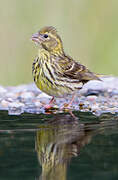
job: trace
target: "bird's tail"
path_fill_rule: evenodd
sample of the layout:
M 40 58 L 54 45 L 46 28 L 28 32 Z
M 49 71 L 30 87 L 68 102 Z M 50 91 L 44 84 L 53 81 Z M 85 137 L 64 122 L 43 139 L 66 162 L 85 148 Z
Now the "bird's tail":
M 97 74 L 94 74 L 98 77 L 106 77 L 108 75 L 102 74 L 95 73 Z
M 100 74 L 96 73 L 95 75 L 102 81 L 104 80 L 101 78 L 105 78 L 113 76 L 111 75 Z

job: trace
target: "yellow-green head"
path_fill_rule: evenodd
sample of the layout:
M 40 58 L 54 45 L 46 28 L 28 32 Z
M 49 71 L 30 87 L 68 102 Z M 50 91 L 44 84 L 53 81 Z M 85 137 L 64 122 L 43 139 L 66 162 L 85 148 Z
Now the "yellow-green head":
M 60 53 L 58 52 L 62 53 L 63 51 L 63 47 L 61 39 L 57 32 L 55 28 L 51 26 L 46 26 L 48 27 L 45 27 L 41 29 L 36 33 L 32 35 L 32 40 L 38 44 L 39 46 L 39 48 L 44 49 L 49 52 L 49 53 L 54 54 L 57 52 Z

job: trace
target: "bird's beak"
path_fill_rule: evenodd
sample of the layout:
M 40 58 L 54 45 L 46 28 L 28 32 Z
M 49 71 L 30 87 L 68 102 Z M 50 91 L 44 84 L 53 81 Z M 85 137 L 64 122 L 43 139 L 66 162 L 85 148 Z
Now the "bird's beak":
M 31 40 L 35 42 L 39 43 L 39 33 L 36 33 L 32 35 Z

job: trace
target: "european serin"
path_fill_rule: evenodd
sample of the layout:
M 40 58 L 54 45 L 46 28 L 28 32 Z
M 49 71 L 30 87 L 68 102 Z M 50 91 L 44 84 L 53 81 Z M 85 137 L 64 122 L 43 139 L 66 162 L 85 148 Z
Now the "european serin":
M 81 89 L 85 83 L 89 81 L 90 80 L 101 80 L 94 73 L 90 71 L 83 65 L 82 65 L 74 60 L 69 56 L 65 54 L 63 47 L 62 41 L 55 28 L 51 26 L 47 27 L 45 27 L 36 33 L 32 35 L 32 39 L 38 46 L 38 55 L 36 59 L 34 60 L 33 64 L 32 69 L 34 80 L 37 86 L 40 90 L 53 97 L 51 102 L 53 101 L 54 97 L 61 97 L 65 96 L 69 94 L 75 94 L 77 90 Z M 69 104 L 70 105 L 71 104 L 74 98 L 74 96 Z

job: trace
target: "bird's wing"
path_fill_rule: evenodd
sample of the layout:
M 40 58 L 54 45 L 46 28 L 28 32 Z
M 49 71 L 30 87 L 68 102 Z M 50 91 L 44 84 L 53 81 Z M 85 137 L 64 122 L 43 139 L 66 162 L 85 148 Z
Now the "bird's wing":
M 100 80 L 99 77 L 96 77 L 98 76 L 88 70 L 84 65 L 82 65 L 79 63 L 73 60 L 68 57 L 67 59 L 68 59 L 67 61 L 61 60 L 63 61 L 60 61 L 62 69 L 63 76 L 67 78 L 74 79 L 81 81 L 84 83 L 90 80 Z

